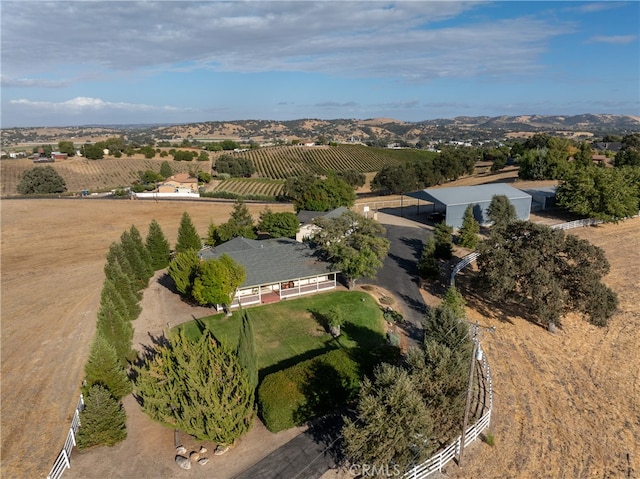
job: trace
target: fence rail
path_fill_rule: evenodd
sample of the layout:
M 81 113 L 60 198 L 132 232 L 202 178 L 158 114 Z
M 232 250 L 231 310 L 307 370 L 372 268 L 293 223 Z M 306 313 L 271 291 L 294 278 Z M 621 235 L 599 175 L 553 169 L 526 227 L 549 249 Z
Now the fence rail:
M 66 469 L 70 468 L 70 458 L 73 447 L 76 445 L 76 434 L 80 425 L 80 419 L 79 414 L 84 408 L 84 399 L 82 393 L 81 393 L 75 409 L 73 418 L 63 447 L 61 451 L 54 462 L 53 466 L 47 476 L 47 479 L 59 479 L 63 474 Z
M 549 226 L 555 230 L 566 230 L 581 227 L 591 226 L 603 223 L 603 221 L 598 219 L 587 218 Z M 462 258 L 453 268 L 450 278 L 450 284 L 454 283 L 456 274 L 470 264 L 476 261 L 480 254 L 477 252 L 473 252 Z
M 460 453 L 461 439 L 461 434 L 452 443 L 432 457 L 420 464 L 416 466 L 403 476 L 404 479 L 423 479 L 436 472 L 441 471 L 443 467 L 456 457 Z M 476 440 L 485 429 L 489 427 L 491 418 L 493 397 L 491 373 L 488 362 L 483 352 L 481 362 L 484 373 L 484 379 L 488 386 L 489 404 L 485 408 L 481 417 L 476 423 L 468 428 L 465 432 L 464 448 Z

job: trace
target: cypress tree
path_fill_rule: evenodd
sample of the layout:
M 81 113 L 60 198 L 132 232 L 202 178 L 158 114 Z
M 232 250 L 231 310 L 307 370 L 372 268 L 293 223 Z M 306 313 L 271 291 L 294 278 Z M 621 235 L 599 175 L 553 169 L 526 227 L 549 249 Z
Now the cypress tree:
M 85 399 L 85 408 L 80 414 L 80 426 L 77 437 L 77 443 L 80 450 L 95 446 L 111 446 L 127 438 L 126 425 L 126 414 L 120 403 L 101 385 L 97 384 L 91 387 Z
M 139 231 L 133 224 L 129 229 L 129 234 L 134 245 L 145 265 L 147 274 L 146 279 L 147 281 L 153 276 L 154 270 L 152 265 L 153 261 L 150 253 L 143 241 Z
M 468 204 L 463 217 L 462 225 L 458 233 L 458 243 L 465 248 L 474 249 L 478 242 L 478 234 L 480 230 L 480 226 L 473 214 L 473 206 Z
M 190 296 L 193 284 L 200 262 L 197 252 L 192 249 L 177 253 L 168 266 L 168 273 L 174 282 L 177 291 L 186 296 Z
M 105 279 L 101 295 L 101 308 L 107 300 L 111 302 L 116 310 L 124 319 L 129 320 L 136 319 L 128 315 L 130 310 L 126 302 L 122 297 L 114 284 L 111 280 Z
M 431 439 L 433 423 L 421 396 L 416 390 L 408 374 L 404 369 L 381 362 L 376 368 L 373 379 L 365 378 L 360 391 L 357 407 L 357 421 L 347 418 L 342 433 L 345 441 L 347 457 L 354 463 L 373 465 L 382 470 L 394 471 L 398 467 L 402 473 L 410 466 L 426 457 L 438 446 Z
M 254 416 L 254 392 L 240 366 L 235 353 L 217 342 L 207 329 L 197 341 L 189 340 L 182 331 L 171 335 L 167 344 L 158 345 L 154 355 L 143 364 L 133 367 L 137 374 L 135 382 L 135 392 L 141 398 L 143 411 L 151 418 L 172 428 L 179 429 L 199 439 L 229 445 L 249 430 Z
M 255 390 L 258 385 L 258 362 L 255 344 L 255 339 L 251 323 L 247 313 L 245 311 L 243 315 L 238 347 L 236 352 L 239 364 L 246 373 L 250 386 Z
M 135 243 L 129 232 L 126 231 L 121 234 L 121 244 L 127 259 L 131 265 L 136 283 L 141 290 L 147 286 L 150 275 L 150 267 L 148 267 L 137 248 Z
M 141 296 L 139 292 L 136 290 L 131 281 L 124 273 L 119 263 L 115 262 L 116 263 L 107 263 L 105 266 L 105 272 L 107 279 L 112 282 L 120 296 L 124 301 L 128 310 L 127 319 L 134 320 L 139 316 L 141 309 L 139 302 Z
M 97 333 L 92 343 L 88 360 L 84 368 L 85 372 L 86 390 L 97 384 L 101 385 L 107 389 L 115 399 L 120 399 L 131 392 L 132 386 L 121 363 L 118 359 L 116 351 L 114 347 L 108 343 L 106 339 Z
M 146 248 L 150 255 L 151 259 L 151 266 L 154 271 L 160 270 L 165 268 L 168 266 L 170 257 L 170 246 L 160 226 L 154 218 L 150 223 L 146 241 Z
M 176 252 L 183 252 L 191 249 L 197 251 L 201 250 L 202 244 L 201 239 L 188 213 L 184 212 L 182 216 L 178 232 L 178 238 L 176 246 Z
M 103 336 L 106 341 L 114 347 L 118 359 L 123 366 L 127 364 L 127 359 L 131 353 L 132 349 L 131 343 L 133 336 L 133 329 L 131 323 L 122 316 L 109 297 L 104 297 L 97 315 L 97 333 Z
M 139 291 L 141 289 L 137 287 L 136 280 L 136 276 L 132 266 L 127 258 L 122 244 L 118 242 L 115 242 L 110 245 L 107 255 L 107 264 L 113 263 L 117 262 L 135 289 L 135 291 Z

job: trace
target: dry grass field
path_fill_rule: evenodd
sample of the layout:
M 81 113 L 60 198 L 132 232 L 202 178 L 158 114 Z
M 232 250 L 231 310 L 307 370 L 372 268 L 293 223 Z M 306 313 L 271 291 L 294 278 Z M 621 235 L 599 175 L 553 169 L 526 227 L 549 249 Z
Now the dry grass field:
M 45 477 L 60 450 L 67 433 L 83 375 L 83 368 L 94 331 L 106 253 L 110 244 L 118 240 L 123 231 L 134 224 L 145 237 L 152 217 L 157 219 L 169 241 L 174 246 L 182 212 L 188 211 L 201 235 L 205 235 L 210 220 L 219 224 L 227 220 L 233 203 L 109 200 L 89 199 L 5 200 L 1 203 L 2 234 L 1 323 L 1 478 Z M 289 205 L 271 205 L 272 211 L 292 211 Z M 256 218 L 264 206 L 250 205 L 251 214 Z
M 595 328 L 575 317 L 566 318 L 563 329 L 554 335 L 517 317 L 505 317 L 478 299 L 469 298 L 469 315 L 483 324 L 496 324 L 497 331 L 482 338 L 494 374 L 495 410 L 492 428 L 496 445 L 477 444 L 467 450 L 465 467 L 448 466 L 447 477 L 484 478 L 637 478 L 640 465 L 640 291 L 640 217 L 621 223 L 571 231 L 604 248 L 613 268 L 605 280 L 620 296 L 620 309 L 606 329 Z M 158 202 L 84 199 L 52 200 L 11 199 L 2 201 L 2 271 L 1 296 L 2 386 L 1 477 L 45 477 L 62 446 L 77 397 L 90 341 L 94 332 L 105 254 L 110 243 L 119 239 L 120 234 L 134 223 L 145 236 L 150 219 L 157 219 L 171 243 L 175 244 L 181 213 L 188 211 L 201 234 L 205 234 L 209 221 L 225 222 L 231 208 L 231 203 L 196 202 Z M 103 475 L 111 463 L 112 477 L 139 477 L 106 450 L 92 453 Z M 140 445 L 140 450 L 130 451 L 141 463 L 154 463 L 157 452 Z M 170 469 L 172 477 L 188 477 L 176 468 Z M 250 207 L 255 219 L 263 206 Z M 289 210 L 287 205 L 274 205 L 273 211 Z

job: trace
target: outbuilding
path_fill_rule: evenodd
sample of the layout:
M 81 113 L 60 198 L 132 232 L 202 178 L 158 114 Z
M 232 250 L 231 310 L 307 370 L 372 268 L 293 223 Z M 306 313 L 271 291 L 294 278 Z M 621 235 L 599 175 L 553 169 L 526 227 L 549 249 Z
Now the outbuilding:
M 530 194 L 501 182 L 481 185 L 444 188 L 431 188 L 404 194 L 407 196 L 430 203 L 432 207 L 421 210 L 426 215 L 442 215 L 444 222 L 456 229 L 461 227 L 465 210 L 469 205 L 473 205 L 474 217 L 481 225 L 490 223 L 487 214 L 487 209 L 494 195 L 505 195 L 514 206 L 519 220 L 528 220 L 530 215 L 532 198 Z

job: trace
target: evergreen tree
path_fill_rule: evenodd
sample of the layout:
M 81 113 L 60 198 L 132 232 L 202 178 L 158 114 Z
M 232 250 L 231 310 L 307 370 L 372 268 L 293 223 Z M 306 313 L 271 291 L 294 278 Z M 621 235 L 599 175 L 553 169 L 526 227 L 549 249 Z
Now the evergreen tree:
M 443 307 L 450 309 L 458 318 L 462 319 L 466 319 L 466 308 L 465 310 L 466 302 L 462 295 L 455 286 L 450 286 L 447 290 L 443 298 Z
M 120 399 L 131 392 L 132 386 L 121 363 L 118 359 L 115 348 L 111 345 L 98 333 L 94 338 L 91 347 L 88 361 L 85 365 L 85 379 L 86 383 L 85 390 L 89 390 L 93 386 L 97 384 L 101 385 L 107 389 L 114 398 Z
M 171 167 L 168 161 L 164 160 L 161 164 L 160 169 L 160 174 L 164 180 L 174 175 Z
M 509 224 L 517 220 L 517 215 L 515 207 L 508 198 L 506 195 L 494 195 L 487 209 L 487 215 L 489 219 L 493 224 L 493 229 L 504 229 Z
M 202 244 L 201 239 L 188 213 L 184 212 L 182 216 L 178 232 L 178 237 L 175 252 L 184 252 L 191 249 L 197 251 L 201 250 Z
M 126 256 L 124 249 L 121 243 L 115 242 L 110 245 L 106 259 L 108 264 L 118 263 L 124 273 L 131 282 L 136 291 L 140 291 L 136 284 L 136 276 L 133 268 Z
M 431 280 L 437 280 L 440 276 L 440 267 L 438 261 L 435 256 L 435 241 L 433 237 L 429 236 L 424 244 L 421 256 L 418 262 L 418 274 L 422 279 Z
M 236 352 L 239 364 L 245 372 L 248 378 L 249 386 L 255 390 L 258 385 L 258 362 L 255 344 L 255 339 L 251 323 L 248 314 L 244 311 L 243 315 L 238 347 Z
M 435 239 L 435 246 L 434 257 L 446 260 L 452 259 L 453 251 L 453 228 L 445 223 L 442 222 L 436 225 L 434 233 Z
M 211 220 L 208 226 L 207 235 L 205 242 L 204 242 L 206 246 L 210 246 L 211 247 L 216 246 L 218 240 L 216 239 L 218 238 L 217 233 L 217 228 L 216 224 L 212 221 Z
M 128 319 L 133 320 L 137 318 L 141 312 L 141 308 L 139 304 L 140 296 L 130 279 L 126 276 L 121 267 L 119 262 L 107 262 L 104 269 L 105 271 L 106 279 L 112 282 L 120 297 L 126 305 L 128 312 L 126 316 Z
M 433 340 L 441 344 L 446 345 L 449 349 L 456 350 L 463 344 L 470 344 L 469 337 L 469 329 L 467 323 L 458 314 L 455 310 L 451 308 L 445 303 L 444 303 L 435 308 L 429 308 L 425 317 L 423 324 L 423 328 L 425 332 L 425 340 Z
M 120 237 L 122 247 L 128 260 L 132 267 L 135 279 L 135 280 L 140 290 L 147 286 L 150 275 L 150 266 L 146 264 L 142 256 L 129 232 L 125 230 Z
M 129 316 L 130 310 L 125 300 L 123 299 L 115 285 L 111 280 L 105 279 L 101 293 L 101 307 L 106 301 L 110 302 L 122 318 L 129 321 L 130 321 L 136 318 Z
M 200 338 L 194 341 L 188 339 L 182 330 L 178 333 L 172 334 L 166 344 L 158 345 L 154 354 L 143 365 L 134 367 L 136 372 L 135 391 L 142 401 L 143 411 L 151 418 L 169 427 L 178 429 L 199 439 L 230 445 L 250 429 L 254 414 L 254 391 L 242 369 L 234 352 L 226 348 L 215 340 L 210 331 L 205 330 Z
M 236 237 L 242 237 L 251 239 L 255 239 L 256 237 L 254 221 L 245 203 L 238 199 L 234 205 L 233 210 L 229 219 L 226 223 L 221 224 L 216 231 L 216 245 L 230 240 Z
M 123 366 L 127 364 L 127 359 L 131 353 L 131 343 L 133 336 L 133 329 L 130 321 L 123 317 L 109 297 L 103 297 L 100 308 L 97 314 L 97 334 L 101 335 L 115 349 L 118 359 Z
M 422 397 L 427 407 L 430 417 L 437 418 L 437 426 L 434 430 L 435 439 L 442 444 L 446 443 L 459 434 L 461 421 L 464 415 L 471 350 L 467 348 L 455 350 L 433 339 L 427 339 L 422 348 L 411 348 L 407 357 L 407 365 L 410 377 L 417 391 Z M 466 347 L 471 341 L 467 341 L 462 343 Z
M 473 213 L 473 205 L 468 205 L 464 213 L 462 225 L 458 233 L 458 244 L 466 248 L 473 249 L 476 247 L 478 240 L 478 234 L 480 230 L 480 225 L 476 220 Z
M 357 407 L 357 420 L 345 419 L 345 425 L 342 431 L 346 446 L 346 455 L 354 463 L 374 465 L 379 469 L 394 471 L 394 466 L 404 471 L 412 465 L 426 459 L 437 445 L 431 440 L 433 423 L 423 400 L 405 370 L 382 362 L 375 369 L 373 379 L 364 378 L 360 392 Z
M 138 229 L 133 225 L 132 225 L 129 231 L 130 236 L 134 246 L 139 253 L 146 267 L 147 276 L 146 281 L 148 281 L 152 277 L 155 270 L 153 268 L 153 260 L 150 253 L 142 239 L 141 235 Z
M 146 240 L 146 248 L 150 255 L 151 259 L 151 266 L 152 270 L 157 271 L 165 268 L 168 266 L 170 258 L 170 245 L 157 221 L 153 219 L 150 224 Z
M 168 265 L 168 273 L 174 282 L 175 285 L 178 292 L 186 296 L 190 296 L 192 291 L 193 284 L 198 268 L 200 261 L 197 251 L 188 248 L 185 252 L 178 252 Z
M 85 408 L 80 414 L 81 425 L 77 435 L 77 444 L 80 449 L 84 449 L 96 446 L 112 446 L 127 438 L 126 425 L 126 414 L 120 403 L 101 385 L 97 384 L 91 387 L 85 399 Z

